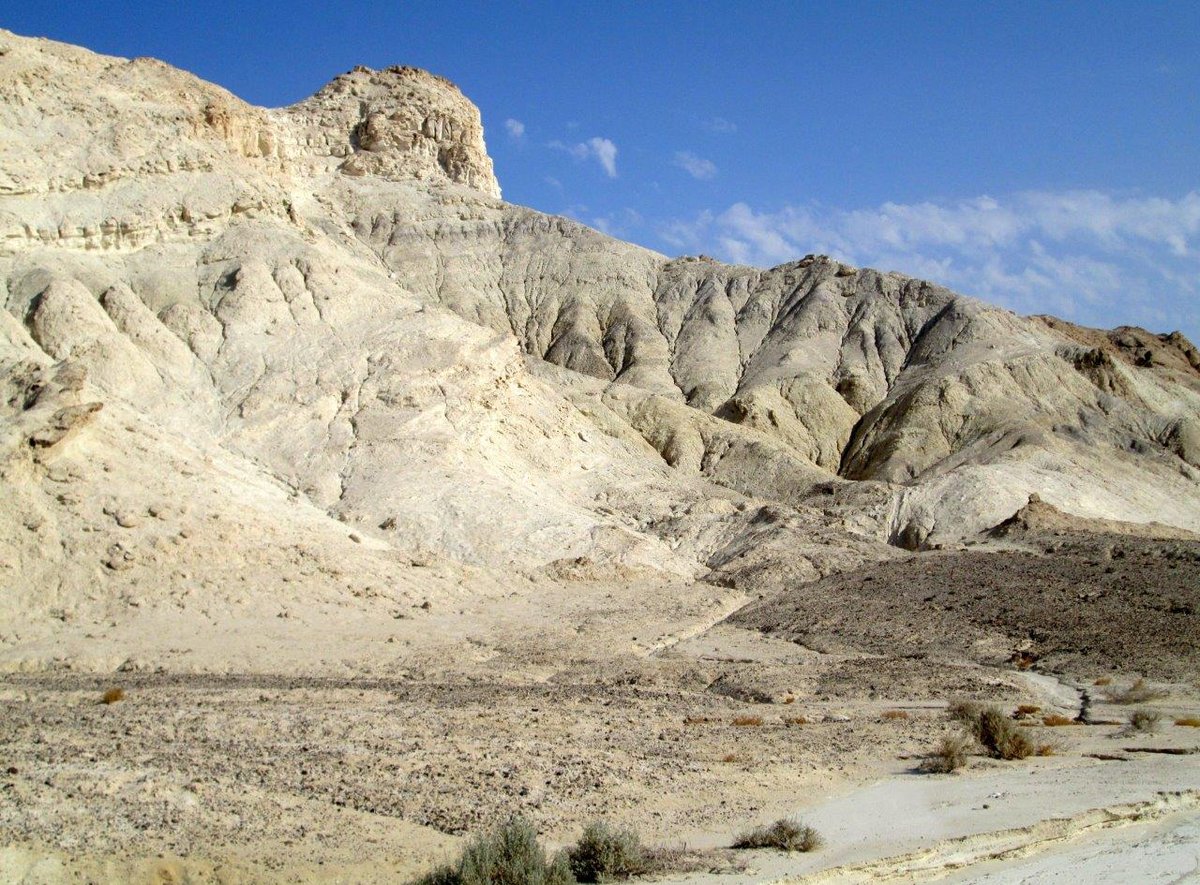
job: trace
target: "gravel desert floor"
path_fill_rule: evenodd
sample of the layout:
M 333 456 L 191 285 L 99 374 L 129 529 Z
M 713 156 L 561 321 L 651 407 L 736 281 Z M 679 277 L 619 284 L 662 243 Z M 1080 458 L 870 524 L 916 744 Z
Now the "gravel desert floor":
M 463 840 L 514 813 L 530 819 L 550 845 L 569 844 L 590 819 L 635 828 L 647 844 L 688 850 L 683 870 L 655 875 L 659 881 L 719 882 L 812 881 L 1017 881 L 1041 881 L 1119 851 L 1125 862 L 1165 876 L 1194 858 L 1200 806 L 1200 729 L 1174 723 L 1200 714 L 1200 692 L 1187 680 L 1144 682 L 1146 707 L 1162 716 L 1154 732 L 1133 733 L 1125 723 L 1131 705 L 1109 701 L 1135 681 L 1132 672 L 1047 673 L 938 654 L 891 656 L 849 647 L 819 651 L 776 633 L 749 629 L 727 615 L 746 600 L 733 591 L 698 596 L 697 587 L 581 585 L 569 601 L 557 590 L 439 612 L 435 606 L 394 622 L 390 635 L 321 635 L 320 624 L 286 618 L 287 637 L 266 633 L 265 667 L 272 647 L 307 648 L 326 664 L 303 674 L 287 656 L 276 660 L 276 674 L 213 672 L 226 654 L 221 624 L 169 640 L 177 655 L 101 675 L 63 670 L 8 674 L 0 685 L 0 830 L 7 881 L 397 881 L 453 855 Z M 928 775 L 916 770 L 938 739 L 957 730 L 946 714 L 947 701 L 961 696 L 1039 708 L 1018 724 L 1049 756 L 1005 762 L 976 755 L 962 774 Z M 727 850 L 740 830 L 784 816 L 800 818 L 822 832 L 826 846 L 811 854 Z M 103 704 L 103 692 L 116 687 L 124 698 Z M 1086 695 L 1088 724 L 1075 723 Z M 943 554 L 918 555 L 937 565 Z

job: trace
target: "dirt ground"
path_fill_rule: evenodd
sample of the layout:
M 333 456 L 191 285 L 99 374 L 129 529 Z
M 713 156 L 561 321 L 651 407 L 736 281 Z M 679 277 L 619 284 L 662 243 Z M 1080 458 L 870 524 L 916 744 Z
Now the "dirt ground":
M 5 676 L 0 684 L 0 835 L 8 881 L 397 881 L 452 855 L 464 838 L 517 814 L 528 817 L 551 844 L 568 844 L 588 821 L 600 818 L 637 829 L 648 844 L 718 850 L 748 825 L 814 809 L 877 782 L 955 783 L 914 773 L 924 752 L 956 728 L 943 713 L 947 700 L 964 697 L 1041 707 L 1028 725 L 1037 742 L 1053 745 L 1054 759 L 1007 763 L 976 758 L 971 771 L 1018 778 L 1047 766 L 1100 765 L 1090 754 L 1123 755 L 1125 707 L 1105 704 L 1099 677 L 1119 688 L 1148 673 L 1165 728 L 1149 740 L 1184 749 L 1200 742 L 1200 730 L 1171 725 L 1175 717 L 1200 713 L 1197 685 L 1182 677 L 1193 632 L 1163 630 L 1152 647 L 1165 664 L 1127 652 L 1148 649 L 1146 624 L 1126 617 L 1142 596 L 1147 617 L 1189 624 L 1191 615 L 1164 611 L 1165 599 L 1194 600 L 1192 547 L 1122 539 L 1125 558 L 1096 556 L 1097 542 L 1063 537 L 1050 555 L 1005 547 L 1001 552 L 927 553 L 782 592 L 780 600 L 748 601 L 721 588 L 575 584 L 571 595 L 550 584 L 500 604 L 485 600 L 394 622 L 395 635 L 320 635 L 321 621 L 288 620 L 288 648 L 342 646 L 304 675 L 291 657 L 263 658 L 260 673 L 205 672 L 205 663 L 221 659 L 220 637 L 199 635 L 171 661 L 102 674 L 61 669 Z M 1094 626 L 1054 634 L 1058 660 L 1075 664 L 1054 674 L 1042 668 L 1043 657 L 1011 662 L 1015 636 L 983 601 L 1005 599 L 1015 620 L 1050 611 L 1073 581 L 1083 594 L 1079 568 L 1108 580 L 1096 603 L 1116 605 L 1104 622 L 1130 625 L 1129 634 L 1112 629 L 1102 645 Z M 747 882 L 789 875 L 787 865 L 717 853 L 703 862 Z M 1044 592 L 1018 603 L 1012 587 L 1032 580 L 1014 562 L 1039 566 L 1049 557 L 1060 562 Z M 1085 691 L 1094 699 L 1090 718 L 1110 724 L 1053 728 L 1040 724 L 1040 715 L 1077 716 Z M 806 631 L 751 629 L 774 604 Z M 999 636 L 985 655 L 944 619 L 958 622 Z M 947 607 L 970 586 L 996 589 L 963 609 Z M 1136 756 L 1142 770 L 1180 763 L 1178 756 Z M 105 705 L 101 694 L 118 686 L 124 699 Z M 1149 799 L 1133 777 L 1129 800 Z M 839 848 L 827 857 L 854 861 Z

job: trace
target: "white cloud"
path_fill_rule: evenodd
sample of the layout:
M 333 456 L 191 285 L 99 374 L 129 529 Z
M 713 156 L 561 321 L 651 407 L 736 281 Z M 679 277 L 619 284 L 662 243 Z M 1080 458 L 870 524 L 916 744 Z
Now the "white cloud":
M 711 179 L 717 174 L 717 167 L 710 161 L 697 156 L 691 152 L 679 151 L 674 154 L 673 164 L 689 173 L 694 178 L 702 180 Z
M 516 142 L 522 142 L 525 137 L 526 128 L 524 123 L 513 118 L 509 118 L 504 121 L 505 128 L 510 139 Z
M 1200 191 L 1172 199 L 1088 191 L 1026 192 L 999 199 L 987 196 L 961 200 L 900 204 L 891 202 L 867 209 L 844 209 L 813 204 L 792 205 L 765 212 L 739 202 L 718 213 L 705 211 L 689 221 L 676 219 L 658 226 L 658 238 L 676 249 L 711 252 L 734 262 L 765 266 L 782 263 L 811 252 L 829 254 L 856 265 L 893 269 L 935 281 L 1025 313 L 1054 312 L 1091 323 L 1139 322 L 1161 328 L 1184 327 L 1189 336 L 1198 333 L 1200 314 Z
M 726 119 L 719 116 L 715 116 L 706 120 L 701 124 L 706 131 L 715 134 L 732 134 L 736 132 L 737 128 L 736 124 Z
M 592 137 L 587 143 L 591 150 L 592 154 L 597 160 L 611 179 L 617 177 L 616 164 L 617 148 L 613 142 L 606 138 Z
M 617 178 L 616 159 L 618 151 L 616 146 L 610 139 L 599 137 L 592 137 L 585 142 L 569 145 L 559 141 L 551 141 L 548 146 L 552 148 L 565 151 L 579 161 L 595 159 L 610 178 Z

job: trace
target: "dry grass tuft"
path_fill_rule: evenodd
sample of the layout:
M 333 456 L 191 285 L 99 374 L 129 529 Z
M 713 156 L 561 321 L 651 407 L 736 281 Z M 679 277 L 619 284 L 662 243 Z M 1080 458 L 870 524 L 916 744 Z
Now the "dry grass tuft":
M 105 691 L 101 697 L 101 703 L 109 705 L 119 702 L 125 699 L 126 695 L 123 689 L 119 687 L 114 687 Z
M 919 766 L 919 770 L 925 773 L 952 773 L 964 767 L 968 758 L 969 742 L 961 736 L 950 736 L 942 739 L 936 748 Z
M 1036 705 L 1028 704 L 1022 704 L 1017 707 L 1013 715 L 1013 719 L 1023 719 L 1037 714 L 1041 712 L 1041 707 Z
M 1117 704 L 1128 704 L 1143 703 L 1164 697 L 1167 692 L 1151 687 L 1144 679 L 1139 677 L 1127 688 L 1123 689 L 1111 688 L 1104 693 L 1107 700 Z
M 803 716 L 791 716 L 789 717 L 784 717 L 782 720 L 785 726 L 792 727 L 802 726 L 808 724 L 809 720 Z
M 1174 720 L 1176 726 L 1200 728 L 1200 717 L 1191 716 L 1187 717 L 1181 717 Z
M 1076 724 L 1075 720 L 1058 714 L 1051 714 L 1043 717 L 1042 721 L 1045 726 L 1054 727 L 1068 726 Z
M 736 849 L 750 849 L 771 848 L 791 852 L 807 852 L 815 850 L 821 846 L 822 840 L 816 830 L 811 827 L 785 819 L 780 819 L 770 825 L 755 828 L 739 836 L 731 846 Z
M 909 719 L 909 714 L 907 711 L 899 710 L 888 710 L 883 712 L 882 716 L 883 720 L 889 721 L 900 720 L 905 720 Z
M 1137 732 L 1151 732 L 1156 731 L 1162 718 L 1160 712 L 1140 708 L 1131 712 L 1129 716 L 1128 723 L 1131 730 Z
M 1100 677 L 1095 680 L 1093 684 L 1095 686 L 1107 686 L 1111 684 L 1111 678 L 1106 676 L 1104 677 Z
M 715 719 L 705 716 L 687 716 L 684 720 L 684 726 L 692 726 L 712 723 Z
M 1043 743 L 1036 747 L 1034 755 L 1041 757 L 1048 757 L 1057 755 L 1057 747 L 1051 743 Z
M 761 716 L 753 715 L 736 716 L 732 721 L 733 725 L 739 727 L 761 727 L 765 722 Z
M 741 757 L 735 753 L 729 753 L 722 757 L 721 761 L 725 763 L 736 763 L 741 761 Z
M 783 704 L 788 705 L 793 704 L 796 699 L 794 696 L 788 696 L 783 699 Z

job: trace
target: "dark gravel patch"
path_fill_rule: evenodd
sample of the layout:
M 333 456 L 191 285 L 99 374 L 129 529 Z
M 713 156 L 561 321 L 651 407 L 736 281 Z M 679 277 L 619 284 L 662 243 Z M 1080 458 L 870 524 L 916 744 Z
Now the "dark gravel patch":
M 1138 672 L 1154 678 L 1182 679 L 1200 672 L 1200 542 L 1131 537 L 1122 535 L 1059 532 L 1031 535 L 1023 539 L 1033 550 L 928 552 L 902 560 L 879 563 L 790 589 L 734 613 L 730 621 L 824 650 L 868 652 L 893 657 L 922 655 L 964 658 L 991 665 L 1010 663 L 1084 674 L 1106 671 Z

